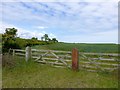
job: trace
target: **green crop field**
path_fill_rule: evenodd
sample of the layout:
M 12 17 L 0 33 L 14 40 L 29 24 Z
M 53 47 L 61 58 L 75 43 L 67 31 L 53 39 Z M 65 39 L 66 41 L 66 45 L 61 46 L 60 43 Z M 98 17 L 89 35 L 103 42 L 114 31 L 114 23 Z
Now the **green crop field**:
M 91 44 L 77 43 L 54 43 L 56 44 L 44 45 L 37 45 L 32 47 L 32 48 L 39 49 L 43 49 L 58 50 L 70 51 L 73 49 L 71 48 L 76 48 L 81 52 L 91 52 L 106 53 L 117 53 L 118 51 L 118 44 Z

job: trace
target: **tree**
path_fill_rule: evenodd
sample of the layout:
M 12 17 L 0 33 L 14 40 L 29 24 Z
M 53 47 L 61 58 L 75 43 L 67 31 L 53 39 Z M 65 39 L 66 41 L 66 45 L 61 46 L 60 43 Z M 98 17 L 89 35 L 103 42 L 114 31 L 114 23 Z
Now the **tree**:
M 42 42 L 44 38 L 45 41 L 49 41 L 49 39 L 48 34 L 46 34 L 42 37 L 41 38 Z
M 17 29 L 13 28 L 6 28 L 5 32 L 6 31 L 5 35 L 6 34 L 11 37 L 13 38 L 16 37 L 17 33 Z
M 38 40 L 38 38 L 33 37 L 30 39 L 34 40 Z
M 41 37 L 42 42 L 44 38 L 45 37 Z
M 41 38 L 42 42 L 44 40 L 45 41 L 54 42 L 54 43 L 59 41 L 55 38 L 50 39 L 48 35 L 49 34 L 46 34 L 42 37 Z
M 52 40 L 54 43 L 59 41 L 55 38 L 52 38 Z
M 51 41 L 50 37 L 49 39 L 48 37 L 48 41 Z
M 48 37 L 49 38 L 47 33 L 46 35 L 45 33 L 44 37 L 45 41 L 48 41 Z
M 12 39 L 14 39 L 16 37 L 17 33 L 17 29 L 13 28 L 6 28 L 5 32 L 6 33 L 2 34 L 2 38 L 3 42 L 11 38 Z
M 2 48 L 4 53 L 4 51 L 8 51 L 9 48 L 19 48 L 19 46 L 15 41 L 17 33 L 17 29 L 13 28 L 6 28 L 5 32 L 6 33 L 2 34 L 2 44 L 3 48 Z

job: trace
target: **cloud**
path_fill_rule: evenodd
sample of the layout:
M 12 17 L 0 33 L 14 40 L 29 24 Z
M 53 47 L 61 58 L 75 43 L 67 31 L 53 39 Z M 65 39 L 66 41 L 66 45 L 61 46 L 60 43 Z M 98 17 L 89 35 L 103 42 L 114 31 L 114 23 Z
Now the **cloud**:
M 17 32 L 17 36 L 23 38 L 31 39 L 33 37 L 37 37 L 38 39 L 42 39 L 41 38 L 44 34 L 48 34 L 50 38 L 56 38 L 56 36 L 52 33 L 48 33 L 44 31 L 34 31 L 36 30 L 32 31 L 31 31 L 21 28 L 18 27 L 10 24 L 4 23 L 1 24 L 1 21 L 0 24 L 0 29 L 1 27 L 0 31 L 1 33 L 5 33 L 5 29 L 8 28 L 13 28 L 13 27 L 17 29 L 18 31 Z M 40 27 L 40 29 L 46 28 L 48 27 Z
M 118 20 L 117 3 L 112 0 L 111 1 L 113 2 L 110 2 L 103 0 L 100 2 L 100 0 L 98 0 L 99 2 L 90 2 L 90 0 L 82 0 L 82 2 L 78 2 L 78 0 L 73 2 L 70 0 L 70 2 L 66 2 L 63 0 L 61 0 L 65 2 L 64 3 L 62 2 L 38 2 L 34 0 L 30 2 L 25 2 L 22 0 L 18 0 L 21 2 L 17 2 L 11 3 L 7 2 L 2 3 L 2 8 L 4 9 L 0 10 L 0 11 L 3 15 L 2 19 L 5 23 L 9 23 L 10 24 L 20 28 L 22 32 L 22 29 L 24 33 L 25 34 L 22 33 L 21 36 L 24 37 L 28 37 L 27 35 L 29 34 L 29 37 L 33 36 L 40 36 L 44 33 L 42 32 L 49 32 L 50 36 L 52 37 L 58 35 L 59 39 L 64 40 L 66 40 L 62 37 L 71 37 L 69 35 L 75 36 L 72 34 L 74 33 L 80 38 L 81 33 L 85 33 L 82 36 L 83 37 L 85 38 L 87 35 L 92 37 L 91 34 L 95 33 L 105 33 L 109 31 L 111 32 L 115 32 L 117 30 L 118 24 Z M 100 34 L 101 36 L 98 35 L 98 37 L 96 35 L 96 41 L 101 37 L 102 39 L 102 34 Z M 107 33 L 113 36 L 116 33 Z M 66 39 L 69 41 L 73 40 L 73 43 L 75 39 Z M 55 35 L 51 35 L 55 33 L 57 34 Z M 61 31 L 63 33 L 58 33 Z M 109 42 L 109 38 L 107 38 L 108 40 Z M 90 40 L 88 39 L 88 41 L 92 41 Z M 87 40 L 86 38 L 85 42 Z M 67 36 L 62 36 L 65 35 Z
M 56 36 L 52 33 L 50 33 L 49 37 L 52 38 L 57 38 L 57 36 Z
M 38 29 L 44 29 L 49 27 L 40 26 L 37 26 Z
M 46 32 L 42 32 L 40 33 L 35 31 L 31 31 L 21 28 L 15 26 L 10 24 L 4 23 L 2 21 L 2 25 L 0 27 L 1 28 L 0 31 L 1 33 L 5 33 L 5 29 L 8 28 L 13 28 L 13 27 L 17 29 L 18 31 L 17 32 L 17 36 L 23 38 L 29 38 L 36 37 L 40 39 L 41 39 L 41 35 L 42 37 L 45 33 Z M 1 25 L 1 21 L 0 23 Z

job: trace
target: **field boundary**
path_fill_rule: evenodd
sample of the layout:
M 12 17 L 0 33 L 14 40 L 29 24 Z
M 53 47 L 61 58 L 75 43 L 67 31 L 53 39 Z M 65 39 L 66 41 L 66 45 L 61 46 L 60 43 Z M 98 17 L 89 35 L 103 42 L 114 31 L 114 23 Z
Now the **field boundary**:
M 71 68 L 72 68 L 73 64 L 73 59 L 74 57 L 72 55 L 72 51 L 66 51 L 50 50 L 43 50 L 31 49 L 30 51 L 26 49 L 27 50 L 15 49 L 11 49 L 8 51 L 13 53 L 12 54 L 13 56 L 18 55 L 16 56 L 21 56 L 25 57 L 26 61 L 27 61 L 31 58 L 36 62 L 43 64 L 49 64 L 55 67 L 59 67 L 66 68 L 64 67 Z M 112 53 L 96 53 L 90 52 L 92 53 L 79 52 L 77 59 L 78 57 L 78 66 L 79 70 L 84 70 L 96 72 L 111 72 L 117 70 L 119 66 L 120 60 L 119 62 L 119 58 L 120 54 Z M 27 53 L 25 52 L 29 51 L 29 53 Z

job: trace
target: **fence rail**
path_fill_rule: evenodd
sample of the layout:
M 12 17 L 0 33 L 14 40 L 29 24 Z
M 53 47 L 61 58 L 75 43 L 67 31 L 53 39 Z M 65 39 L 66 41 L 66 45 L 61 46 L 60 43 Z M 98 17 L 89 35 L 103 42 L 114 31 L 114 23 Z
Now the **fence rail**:
M 112 71 L 117 70 L 119 66 L 118 65 L 120 62 L 119 58 L 120 54 L 112 53 L 89 53 L 79 52 L 79 63 L 78 61 L 79 66 L 79 70 L 84 70 L 97 72 L 102 71 Z M 31 55 L 30 57 L 36 62 L 44 64 L 50 64 L 55 67 L 67 67 L 71 68 L 72 66 L 72 62 L 73 64 L 72 60 L 74 57 L 72 56 L 72 52 L 70 51 L 65 51 L 49 50 L 41 50 L 31 49 L 30 52 L 31 50 Z M 20 56 L 26 57 L 27 53 L 26 54 L 27 50 L 13 49 L 11 49 L 13 53 L 13 56 L 17 55 Z
M 112 53 L 88 53 L 80 52 L 83 53 L 86 55 L 104 55 L 107 56 L 105 55 L 110 56 L 120 56 L 120 54 Z

